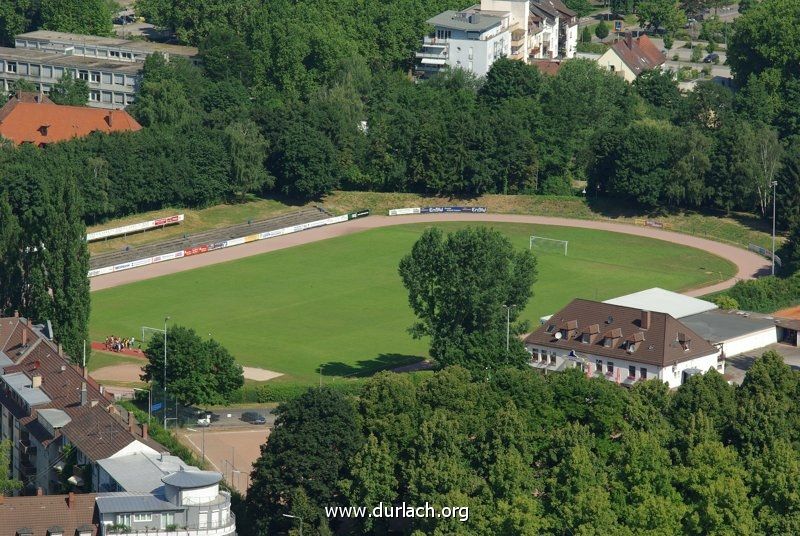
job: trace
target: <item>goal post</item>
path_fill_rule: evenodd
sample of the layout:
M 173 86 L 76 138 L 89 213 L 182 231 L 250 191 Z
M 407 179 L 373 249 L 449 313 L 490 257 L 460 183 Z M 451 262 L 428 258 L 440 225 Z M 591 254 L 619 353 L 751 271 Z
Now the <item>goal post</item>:
M 568 241 L 537 236 L 530 236 L 529 243 L 529 250 L 549 251 L 562 253 L 566 257 L 568 253 Z

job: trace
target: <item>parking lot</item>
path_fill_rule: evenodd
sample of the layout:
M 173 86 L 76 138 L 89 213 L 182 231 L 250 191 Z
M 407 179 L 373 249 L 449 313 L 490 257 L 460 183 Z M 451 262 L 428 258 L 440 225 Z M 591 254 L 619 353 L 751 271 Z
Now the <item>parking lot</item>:
M 755 359 L 767 351 L 772 350 L 776 351 L 784 357 L 784 362 L 794 370 L 800 370 L 800 348 L 787 344 L 780 343 L 774 344 L 762 349 L 726 359 L 725 375 L 727 379 L 737 384 L 741 384 L 744 378 L 746 372 L 752 365 Z

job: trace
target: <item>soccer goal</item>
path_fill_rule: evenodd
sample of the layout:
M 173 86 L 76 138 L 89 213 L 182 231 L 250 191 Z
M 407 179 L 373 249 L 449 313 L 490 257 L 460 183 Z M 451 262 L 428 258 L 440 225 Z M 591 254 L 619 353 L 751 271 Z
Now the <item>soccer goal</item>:
M 548 238 L 537 236 L 530 236 L 529 245 L 529 249 L 532 250 L 561 253 L 563 250 L 563 255 L 567 257 L 568 251 L 568 241 Z
M 164 329 L 155 328 L 146 326 L 141 326 L 141 338 L 138 342 L 143 350 L 152 337 L 157 336 L 163 339 L 164 335 Z

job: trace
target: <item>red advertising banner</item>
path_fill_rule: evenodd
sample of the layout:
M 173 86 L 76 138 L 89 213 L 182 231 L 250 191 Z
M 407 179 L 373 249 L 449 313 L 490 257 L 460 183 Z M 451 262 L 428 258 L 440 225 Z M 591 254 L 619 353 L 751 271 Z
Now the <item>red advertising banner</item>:
M 184 250 L 184 256 L 188 256 L 205 253 L 208 251 L 208 244 L 205 245 L 192 247 Z

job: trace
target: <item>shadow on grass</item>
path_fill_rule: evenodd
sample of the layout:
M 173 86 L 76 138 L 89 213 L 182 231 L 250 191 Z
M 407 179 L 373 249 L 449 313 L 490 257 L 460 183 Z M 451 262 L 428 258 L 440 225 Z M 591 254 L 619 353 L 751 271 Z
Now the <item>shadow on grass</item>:
M 371 359 L 361 360 L 353 364 L 338 362 L 330 362 L 321 364 L 315 371 L 325 376 L 348 377 L 368 377 L 381 370 L 389 369 L 422 361 L 424 358 L 421 356 L 393 353 L 383 353 Z

